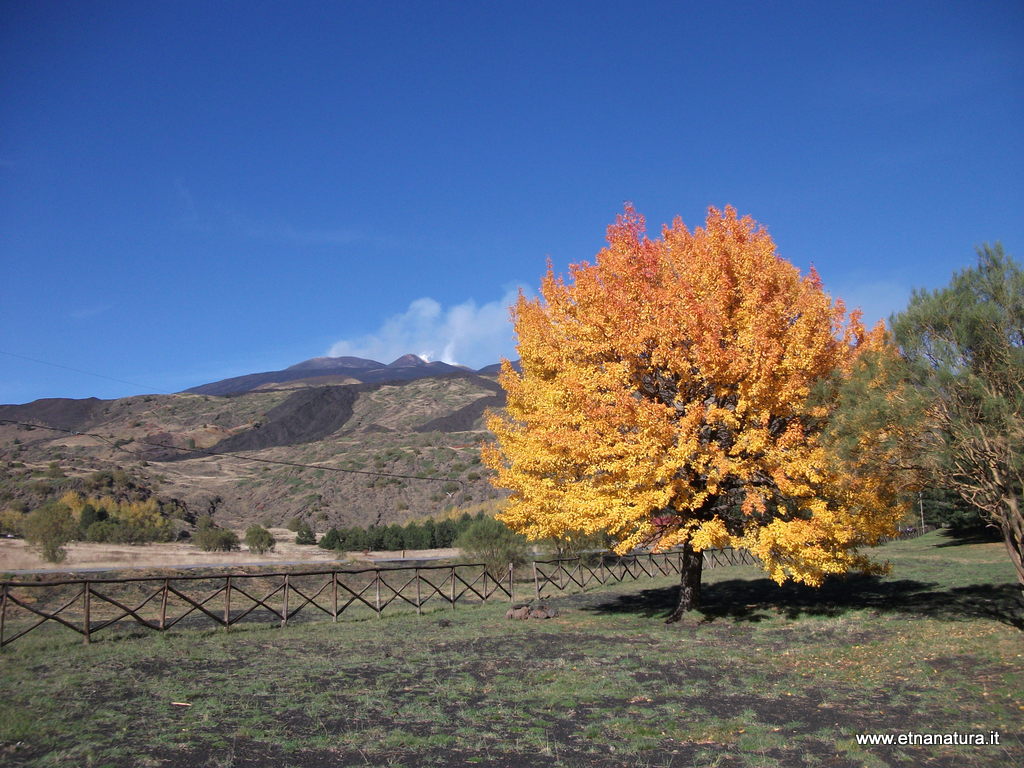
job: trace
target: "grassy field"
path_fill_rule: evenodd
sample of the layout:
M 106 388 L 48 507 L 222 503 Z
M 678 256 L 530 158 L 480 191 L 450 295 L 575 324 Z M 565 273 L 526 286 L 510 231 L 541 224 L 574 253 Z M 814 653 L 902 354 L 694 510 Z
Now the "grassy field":
M 548 600 L 561 614 L 549 620 L 509 621 L 502 603 L 345 622 L 147 634 L 107 634 L 86 648 L 70 632 L 29 635 L 0 654 L 0 764 L 7 766 L 563 766 L 1024 766 L 1024 631 L 1014 601 L 1014 575 L 1001 545 L 957 540 L 938 532 L 877 550 L 895 566 L 889 578 L 839 578 L 820 590 L 773 586 L 753 567 L 724 568 L 705 572 L 705 609 L 677 625 L 663 624 L 675 592 L 667 578 Z M 857 733 L 1000 733 L 999 746 L 858 746 Z

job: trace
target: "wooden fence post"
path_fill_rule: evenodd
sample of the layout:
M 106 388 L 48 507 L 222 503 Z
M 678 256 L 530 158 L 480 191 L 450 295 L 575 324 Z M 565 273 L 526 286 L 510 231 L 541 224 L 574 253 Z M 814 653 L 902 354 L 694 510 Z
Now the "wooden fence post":
M 337 571 L 332 571 L 332 620 L 336 623 L 338 619 L 338 575 Z
M 225 629 L 229 629 L 230 625 L 231 595 L 231 575 L 226 576 L 224 609 L 224 618 L 223 618 Z
M 455 572 L 455 566 L 451 566 L 451 575 L 450 596 L 450 600 L 453 611 L 455 608 L 455 581 L 456 577 Z
M 381 616 L 381 611 L 380 580 L 380 571 L 379 568 L 375 571 L 375 608 L 379 619 Z
M 169 587 L 169 578 L 165 578 L 161 597 L 160 630 L 166 630 L 166 615 Z
M 284 577 L 284 593 L 283 608 L 282 621 L 281 625 L 282 627 L 286 626 L 289 612 L 289 574 L 286 573 Z
M 3 584 L 2 604 L 0 607 L 0 650 L 3 647 L 6 613 L 8 601 L 8 584 Z
M 509 600 L 514 603 L 514 564 L 510 562 L 509 567 Z
M 422 612 L 420 574 L 420 569 L 417 567 L 414 572 L 415 576 L 416 590 L 416 600 L 417 614 L 421 616 Z
M 535 587 L 535 597 L 538 601 L 540 598 L 540 589 L 539 582 L 537 564 L 535 559 L 532 564 Z
M 83 589 L 84 613 L 84 644 L 89 644 L 91 640 L 90 634 L 91 618 L 90 614 L 91 592 L 90 584 L 86 579 Z

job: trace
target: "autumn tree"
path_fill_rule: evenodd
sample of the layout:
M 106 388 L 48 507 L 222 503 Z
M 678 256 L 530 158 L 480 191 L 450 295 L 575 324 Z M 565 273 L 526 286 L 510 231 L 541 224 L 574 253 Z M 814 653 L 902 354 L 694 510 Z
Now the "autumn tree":
M 594 262 L 571 266 L 568 280 L 554 275 L 550 264 L 537 300 L 521 295 L 513 310 L 522 373 L 504 361 L 500 379 L 508 397 L 506 413 L 488 418 L 498 442 L 484 450 L 484 461 L 497 472 L 495 484 L 513 491 L 501 519 L 532 540 L 606 531 L 622 553 L 640 546 L 682 547 L 681 590 L 673 621 L 698 604 L 704 548 L 742 546 L 757 556 L 772 579 L 819 585 L 828 574 L 875 567 L 857 549 L 893 532 L 901 513 L 888 484 L 867 473 L 852 472 L 819 439 L 834 404 L 836 372 L 846 370 L 861 349 L 885 344 L 882 327 L 867 335 L 856 312 L 847 317 L 842 301 L 832 301 L 814 270 L 805 276 L 778 255 L 768 232 L 730 208 L 709 211 L 705 226 L 690 233 L 678 218 L 656 241 L 645 237 L 644 219 L 629 207 L 608 230 L 608 244 Z

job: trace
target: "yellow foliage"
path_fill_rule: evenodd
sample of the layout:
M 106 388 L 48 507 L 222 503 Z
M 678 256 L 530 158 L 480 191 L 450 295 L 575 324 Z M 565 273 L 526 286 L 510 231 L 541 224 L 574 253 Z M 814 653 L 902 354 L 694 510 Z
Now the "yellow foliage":
M 170 521 L 161 513 L 158 501 L 152 497 L 143 501 L 119 501 L 111 495 L 100 497 L 85 497 L 74 491 L 68 491 L 60 497 L 60 501 L 70 509 L 75 520 L 80 520 L 83 508 L 88 504 L 98 511 L 103 510 L 109 518 L 117 519 L 124 523 L 141 528 L 151 528 L 161 531 L 170 531 Z
M 732 209 L 710 210 L 704 227 L 690 232 L 678 219 L 654 241 L 644 235 L 644 220 L 629 207 L 608 230 L 608 244 L 592 263 L 571 265 L 568 280 L 554 275 L 550 263 L 537 300 L 521 296 L 513 309 L 522 373 L 503 363 L 500 380 L 509 398 L 505 415 L 490 414 L 488 425 L 498 440 L 482 450 L 484 462 L 498 473 L 494 484 L 513 491 L 500 519 L 532 539 L 607 531 L 617 540 L 620 553 L 644 544 L 664 548 L 690 541 L 696 549 L 737 545 L 755 553 L 776 581 L 792 578 L 815 585 L 827 574 L 868 565 L 855 549 L 893 531 L 902 512 L 886 482 L 852 471 L 828 453 L 819 436 L 835 400 L 811 395 L 816 385 L 848 369 L 861 350 L 886 345 L 882 325 L 867 333 L 856 311 L 847 317 L 844 305 L 828 296 L 814 270 L 805 276 L 779 256 L 767 232 Z
M 82 510 L 86 503 L 85 499 L 78 493 L 73 491 L 67 491 L 60 497 L 59 502 L 65 505 L 71 512 L 76 521 L 80 519 Z

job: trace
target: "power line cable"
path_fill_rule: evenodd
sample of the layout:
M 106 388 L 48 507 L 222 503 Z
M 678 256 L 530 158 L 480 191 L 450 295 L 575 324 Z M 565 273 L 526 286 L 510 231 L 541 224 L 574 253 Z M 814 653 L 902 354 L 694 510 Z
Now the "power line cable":
M 0 354 L 29 361 L 36 363 L 66 370 L 107 380 L 129 385 L 153 394 L 163 393 L 162 389 L 125 380 L 96 373 L 73 367 L 2 350 L 0 350 Z
M 131 441 L 152 446 L 202 455 L 302 468 L 380 477 L 441 482 L 454 482 L 463 486 L 465 485 L 460 479 L 431 477 L 350 469 L 262 458 L 226 452 L 221 453 L 195 448 L 187 448 L 136 438 Z M 118 439 L 89 432 L 83 432 L 39 424 L 35 424 L 0 418 L 0 423 L 12 424 L 23 427 L 45 429 L 78 436 L 86 436 L 98 439 L 121 451 L 144 458 L 142 454 L 110 441 Z

